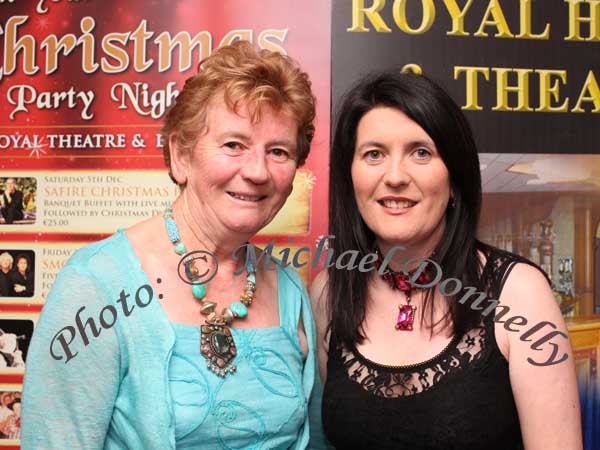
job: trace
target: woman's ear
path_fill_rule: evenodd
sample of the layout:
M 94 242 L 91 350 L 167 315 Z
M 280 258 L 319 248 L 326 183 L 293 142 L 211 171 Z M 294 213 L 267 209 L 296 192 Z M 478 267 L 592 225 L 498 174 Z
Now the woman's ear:
M 183 149 L 178 143 L 174 132 L 169 137 L 170 172 L 171 176 L 178 185 L 182 186 L 187 183 L 187 175 L 189 166 L 190 152 Z

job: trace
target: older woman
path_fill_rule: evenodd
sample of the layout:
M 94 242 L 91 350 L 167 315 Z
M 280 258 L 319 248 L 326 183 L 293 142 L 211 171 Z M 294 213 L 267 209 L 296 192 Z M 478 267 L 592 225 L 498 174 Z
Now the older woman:
M 13 295 L 12 289 L 11 276 L 11 271 L 14 261 L 12 256 L 7 252 L 3 252 L 0 256 L 0 296 L 8 296 Z
M 245 243 L 274 218 L 291 192 L 296 168 L 305 161 L 313 134 L 314 100 L 308 78 L 290 59 L 277 53 L 254 50 L 248 43 L 240 42 L 219 49 L 201 63 L 199 73 L 187 81 L 164 125 L 165 159 L 172 179 L 181 187 L 181 194 L 163 216 L 157 216 L 78 251 L 64 267 L 51 290 L 32 340 L 25 373 L 22 449 L 133 449 L 138 450 L 264 448 L 307 449 L 309 437 L 307 410 L 317 371 L 314 330 L 308 297 L 297 274 L 277 264 L 276 271 L 258 271 L 238 249 L 251 250 Z M 218 269 L 209 282 L 203 277 L 213 262 L 209 252 L 217 258 Z
M 330 204 L 330 234 L 335 235 L 331 248 L 338 255 L 349 249 L 372 255 L 370 271 L 328 269 L 319 276 L 312 289 L 318 328 L 324 377 L 323 420 L 326 436 L 338 449 L 483 450 L 557 450 L 582 448 L 579 407 L 573 358 L 563 320 L 543 271 L 527 260 L 484 244 L 475 238 L 481 200 L 481 179 L 476 148 L 466 119 L 448 95 L 427 78 L 411 74 L 379 73 L 360 81 L 348 94 L 340 110 L 331 153 Z M 523 333 L 525 324 L 539 325 Z M 442 283 L 435 263 L 444 271 Z

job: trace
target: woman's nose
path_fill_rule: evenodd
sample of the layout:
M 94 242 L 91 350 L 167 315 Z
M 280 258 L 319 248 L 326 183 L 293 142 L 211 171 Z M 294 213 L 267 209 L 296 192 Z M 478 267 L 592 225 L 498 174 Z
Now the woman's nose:
M 399 186 L 410 182 L 411 178 L 403 162 L 401 161 L 391 161 L 387 167 L 383 179 L 384 183 L 390 186 Z
M 267 182 L 269 178 L 269 174 L 267 166 L 266 153 L 260 149 L 254 149 L 247 153 L 243 162 L 242 163 L 242 167 L 240 173 L 242 177 L 256 184 L 263 184 Z

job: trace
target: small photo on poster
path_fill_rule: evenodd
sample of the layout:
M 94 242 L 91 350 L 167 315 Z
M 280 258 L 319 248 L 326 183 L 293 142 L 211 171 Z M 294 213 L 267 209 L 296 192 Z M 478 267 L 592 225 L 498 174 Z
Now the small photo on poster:
M 0 390 L 0 439 L 5 439 L 16 440 L 20 439 L 21 431 L 21 391 L 14 391 Z
M 35 281 L 35 254 L 33 250 L 2 249 L 0 246 L 0 298 L 5 297 L 13 298 L 28 297 L 32 297 L 34 293 Z
M 36 220 L 36 209 L 37 180 L 32 177 L 0 177 L 0 225 L 15 225 L 34 224 Z
M 27 354 L 34 328 L 34 322 L 31 320 L 17 319 L 0 319 L 0 370 L 9 369 L 18 369 L 23 370 L 25 366 Z

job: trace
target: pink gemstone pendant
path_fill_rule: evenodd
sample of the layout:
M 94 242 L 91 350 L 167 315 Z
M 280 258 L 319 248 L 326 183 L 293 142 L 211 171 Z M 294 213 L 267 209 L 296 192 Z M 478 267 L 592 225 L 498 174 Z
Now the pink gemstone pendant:
M 416 307 L 408 304 L 404 305 L 399 305 L 399 312 L 397 322 L 395 326 L 396 330 L 400 330 L 413 331 L 413 324 L 415 315 Z

